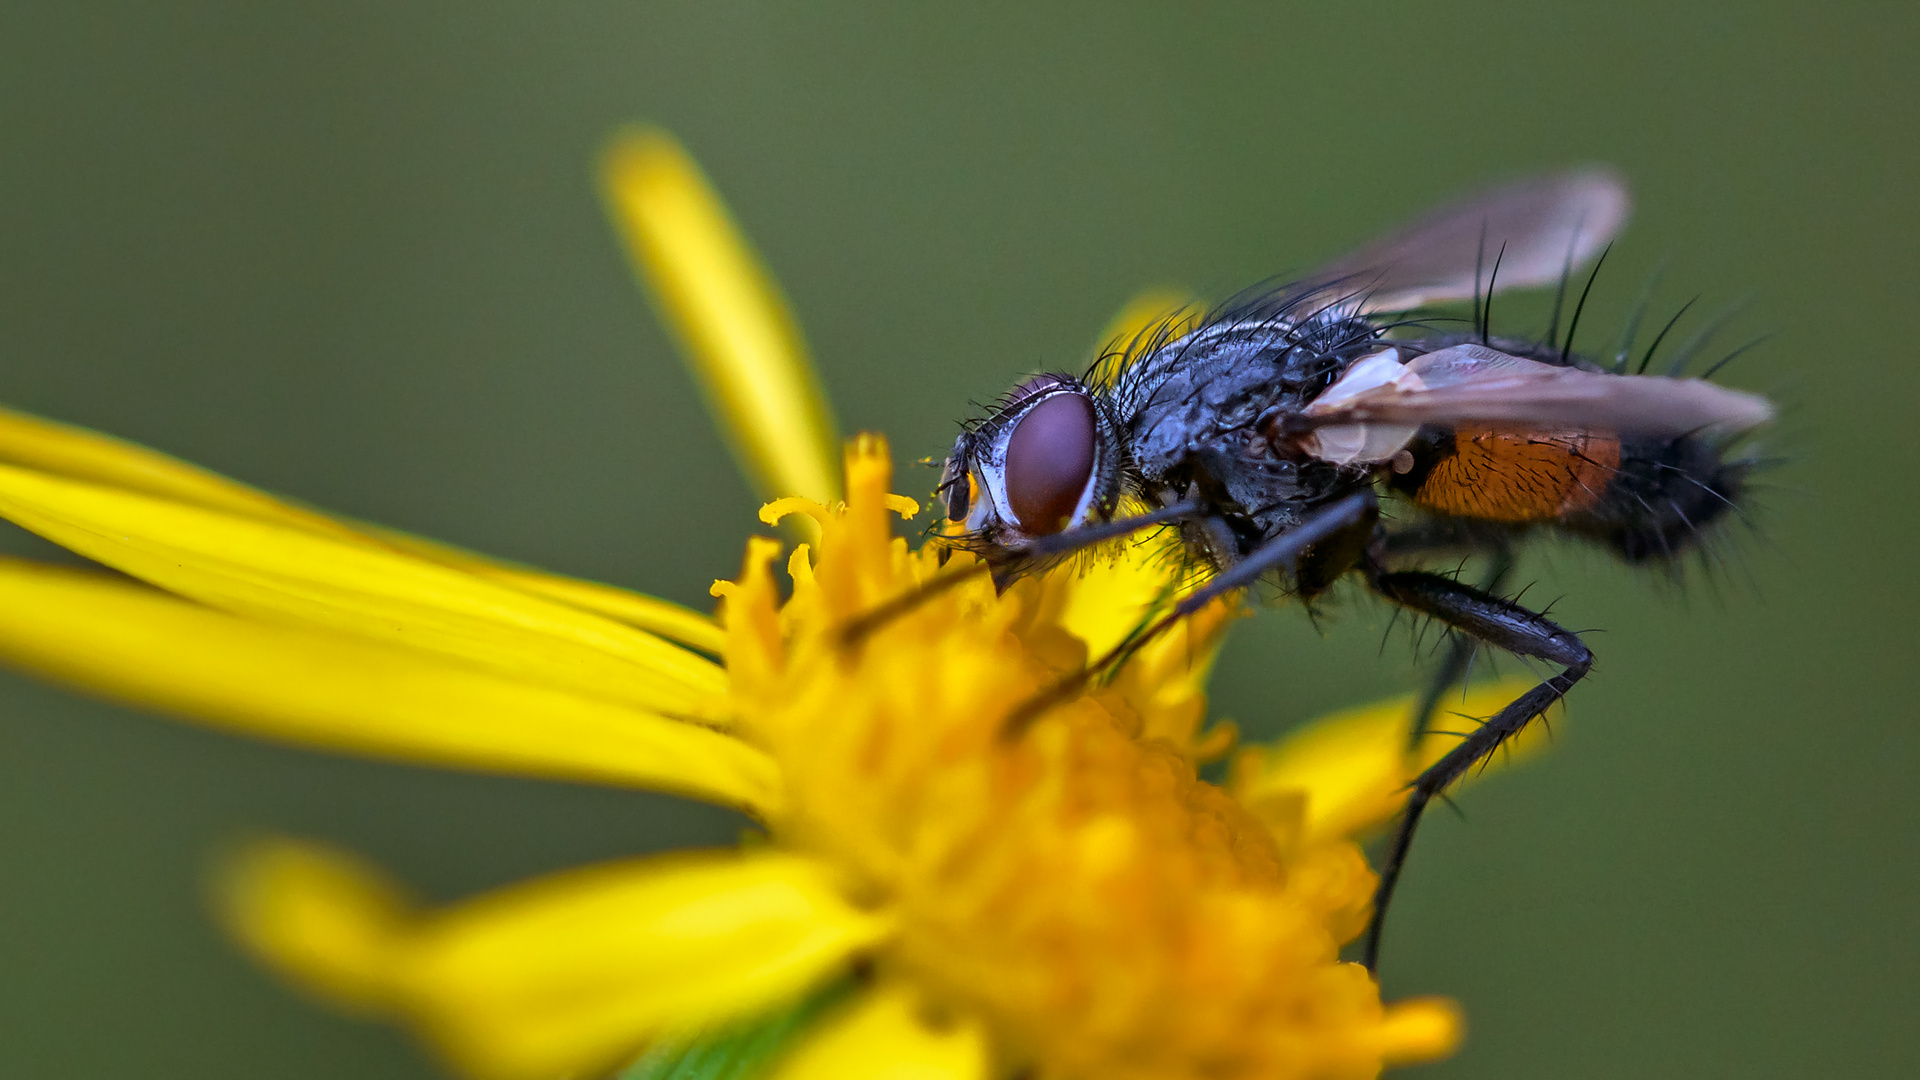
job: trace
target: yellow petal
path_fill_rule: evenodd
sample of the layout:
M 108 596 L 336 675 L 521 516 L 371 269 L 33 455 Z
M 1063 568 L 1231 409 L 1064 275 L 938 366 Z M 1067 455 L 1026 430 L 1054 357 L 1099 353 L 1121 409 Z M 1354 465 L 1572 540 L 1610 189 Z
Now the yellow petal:
M 301 988 L 349 1012 L 367 1014 L 391 1008 L 392 964 L 412 926 L 411 898 L 379 876 L 376 870 L 350 854 L 317 845 L 265 840 L 238 851 L 219 865 L 212 898 L 229 931 L 247 948 L 298 980 Z
M 1473 686 L 1463 695 L 1457 688 L 1442 695 L 1415 757 L 1416 764 L 1422 769 L 1436 762 L 1456 746 L 1460 739 L 1538 683 L 1537 679 L 1524 676 L 1509 676 Z M 1547 722 L 1535 720 L 1505 742 L 1489 761 L 1486 771 L 1493 771 L 1523 761 L 1544 749 L 1551 742 L 1553 726 L 1565 712 L 1563 704 L 1548 715 Z M 1462 778 L 1461 784 L 1470 783 L 1483 772 L 1477 766 Z M 1406 710 L 1407 722 L 1411 721 L 1411 707 Z
M 840 492 L 836 429 L 796 324 L 778 290 L 696 163 L 673 138 L 659 130 L 629 130 L 616 136 L 604 152 L 601 171 L 605 197 L 632 260 L 715 412 L 741 465 L 763 497 L 797 495 L 828 503 Z
M 1533 680 L 1508 678 L 1476 686 L 1463 699 L 1456 693 L 1443 697 L 1434 724 L 1417 757 L 1406 750 L 1415 699 L 1413 694 L 1327 716 L 1301 727 L 1270 746 L 1248 746 L 1236 756 L 1231 785 L 1237 797 L 1252 810 L 1307 844 L 1354 835 L 1390 820 L 1405 803 L 1406 786 L 1423 766 L 1438 760 L 1456 742 L 1459 725 L 1448 721 L 1454 713 L 1486 718 L 1533 685 Z M 1537 737 L 1534 724 L 1515 743 L 1529 746 Z
M 1465 1036 L 1465 1020 L 1459 1006 L 1451 1000 L 1437 997 L 1423 997 L 1403 1000 L 1389 1005 L 1379 1032 L 1383 1059 L 1387 1065 L 1406 1065 L 1434 1061 L 1451 1056 L 1459 1047 Z
M 1179 535 L 1174 530 L 1160 530 L 1128 542 L 1111 557 L 1095 556 L 1079 571 L 1070 564 L 1055 572 L 1068 592 L 1058 618 L 1064 627 L 1086 641 L 1091 656 L 1100 656 L 1131 634 L 1157 609 L 1164 607 L 1180 582 L 1185 564 L 1178 556 Z
M 364 1010 L 371 1006 L 412 1021 L 468 1074 L 492 1080 L 579 1075 L 626 1058 L 653 1037 L 676 1034 L 767 1011 L 842 972 L 851 957 L 888 934 L 888 921 L 847 905 L 821 863 L 780 852 L 686 854 L 602 864 L 526 883 L 427 916 L 394 913 L 391 888 L 350 862 L 320 849 L 279 842 L 257 847 L 226 874 L 220 896 L 228 922 L 244 942 L 296 983 Z M 332 953 L 322 946 L 339 942 L 347 947 Z
M 398 531 L 333 518 L 156 451 L 100 433 L 0 407 L 0 462 L 273 522 L 338 538 L 398 549 L 532 593 L 588 610 L 709 652 L 718 652 L 724 636 L 711 618 L 675 604 L 614 587 L 514 565 Z
M 717 656 L 724 646 L 725 633 L 714 618 L 675 603 L 603 583 L 561 575 L 498 560 L 451 545 L 376 526 L 361 525 L 361 529 L 374 538 L 407 553 L 478 575 L 494 582 L 604 616 Z
M 258 623 L 216 611 L 101 573 L 0 558 L 0 661 L 94 693 L 247 734 L 311 746 L 429 764 L 671 791 L 767 816 L 777 812 L 781 796 L 777 769 L 765 754 L 731 736 L 629 707 L 491 675 L 478 669 L 332 634 Z
M 775 1069 L 770 1080 L 982 1080 L 989 1075 L 989 1046 L 979 1025 L 967 1018 L 948 1017 L 938 1026 L 931 1025 L 905 987 L 893 986 L 874 991 L 848 1006 L 841 1015 L 829 1017 Z
M 83 428 L 56 422 L 0 407 L 0 464 L 16 465 L 51 474 L 137 492 L 338 535 L 352 532 L 346 525 L 160 452 Z
M 679 715 L 705 715 L 724 691 L 724 675 L 716 664 L 632 628 L 397 552 L 226 513 L 0 465 L 0 514 L 88 557 L 213 606 L 275 622 L 313 625 L 460 659 L 512 677 Z
M 1141 291 L 1133 296 L 1109 322 L 1102 332 L 1096 345 L 1103 351 L 1129 349 L 1144 334 L 1165 324 L 1175 336 L 1185 330 L 1200 312 L 1191 293 L 1182 289 L 1160 287 Z
M 477 560 L 470 572 L 508 586 L 594 613 L 717 656 L 724 646 L 725 632 L 712 617 L 679 604 L 604 583 L 500 564 L 489 565 Z

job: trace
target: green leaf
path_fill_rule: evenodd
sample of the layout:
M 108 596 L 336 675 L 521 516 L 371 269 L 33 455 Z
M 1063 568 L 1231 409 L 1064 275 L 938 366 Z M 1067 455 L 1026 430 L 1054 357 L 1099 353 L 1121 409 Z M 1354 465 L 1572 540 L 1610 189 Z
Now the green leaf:
M 852 994 L 855 984 L 847 979 L 778 1011 L 691 1038 L 658 1044 L 618 1074 L 617 1080 L 751 1080 L 762 1075 L 824 1013 Z

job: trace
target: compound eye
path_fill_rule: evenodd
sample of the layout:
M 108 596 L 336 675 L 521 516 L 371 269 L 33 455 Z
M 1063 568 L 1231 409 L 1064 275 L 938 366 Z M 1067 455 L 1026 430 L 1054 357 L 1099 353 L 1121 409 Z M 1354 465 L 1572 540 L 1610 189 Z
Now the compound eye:
M 1055 393 L 1027 411 L 1018 422 L 1008 442 L 1005 460 L 1005 485 L 1008 501 L 1021 529 L 1030 536 L 1049 535 L 1066 527 L 1091 478 L 1095 454 L 1096 427 L 1092 404 L 1083 393 Z

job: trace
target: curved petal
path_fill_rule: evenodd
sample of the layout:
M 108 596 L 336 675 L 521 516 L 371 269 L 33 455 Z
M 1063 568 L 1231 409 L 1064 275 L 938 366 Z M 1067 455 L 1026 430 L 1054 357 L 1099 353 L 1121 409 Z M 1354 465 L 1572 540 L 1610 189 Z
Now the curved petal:
M 0 464 L 19 465 L 38 471 L 268 521 L 341 539 L 399 549 L 435 562 L 464 569 L 507 585 L 600 614 L 708 652 L 717 652 L 723 635 L 712 618 L 673 603 L 618 588 L 516 565 L 397 531 L 331 517 L 149 448 L 83 428 L 0 407 Z
M 768 1013 L 701 1030 L 686 1037 L 659 1039 L 619 1072 L 616 1080 L 761 1080 L 773 1064 L 810 1031 L 815 1021 L 839 1008 L 859 987 L 857 976 L 829 984 Z
M 229 478 L 143 446 L 77 426 L 57 422 L 0 407 L 0 464 L 21 466 L 46 473 L 252 517 L 271 520 L 332 535 L 348 535 L 353 530 L 334 519 L 287 502 Z
M 413 929 L 412 898 L 355 856 L 328 848 L 285 841 L 260 841 L 232 854 L 219 865 L 212 899 L 230 932 L 252 951 L 298 981 L 307 990 L 345 1011 L 368 1016 L 392 1007 L 392 961 Z
M 611 863 L 570 871 L 486 895 L 439 912 L 418 916 L 395 904 L 395 890 L 351 859 L 324 849 L 279 840 L 256 845 L 232 862 L 216 894 L 227 922 L 244 943 L 293 982 L 356 1009 L 394 1014 L 420 1027 L 464 1072 L 491 1080 L 577 1075 L 613 1064 L 651 1039 L 756 1014 L 799 996 L 844 969 L 851 958 L 889 933 L 888 920 L 853 908 L 841 897 L 823 865 L 803 856 L 777 852 L 684 854 Z
M 499 677 L 477 669 L 338 635 L 254 622 L 196 605 L 102 573 L 0 558 L 0 661 L 93 693 L 247 734 L 306 745 L 427 764 L 662 790 L 741 809 L 765 818 L 778 812 L 782 790 L 775 765 L 764 753 L 730 736 L 637 709 Z
M 1455 715 L 1488 717 L 1532 686 L 1534 680 L 1509 678 L 1475 686 L 1462 697 L 1443 698 L 1435 726 L 1414 756 L 1406 746 L 1416 696 L 1407 695 L 1314 720 L 1270 745 L 1245 747 L 1235 758 L 1231 786 L 1237 798 L 1284 835 L 1309 844 L 1355 835 L 1391 819 L 1405 802 L 1405 787 L 1421 769 L 1442 757 L 1457 738 L 1446 719 Z M 1546 725 L 1534 724 L 1509 743 L 1518 751 L 1535 746 Z M 1473 769 L 1466 782 L 1480 774 Z M 1495 766 L 1507 759 L 1496 756 Z
M 659 130 L 632 130 L 616 135 L 603 154 L 601 173 L 605 197 L 629 254 L 716 414 L 740 463 L 760 493 L 767 498 L 794 495 L 828 503 L 839 496 L 840 482 L 833 420 L 793 318 L 777 288 L 698 167 L 675 140 Z
M 1175 334 L 1185 331 L 1201 313 L 1195 297 L 1187 290 L 1170 287 L 1159 287 L 1140 291 L 1130 298 L 1103 329 L 1095 346 L 1102 355 L 1114 350 L 1127 350 L 1145 333 L 1164 324 Z M 1106 374 L 1117 374 L 1116 368 Z
M 315 625 L 409 648 L 451 656 L 521 679 L 676 714 L 703 715 L 724 690 L 724 675 L 717 664 L 624 625 L 479 579 L 471 574 L 392 551 L 254 519 L 0 465 L 0 514 L 88 557 L 213 606 L 275 622 Z
M 850 1005 L 838 1016 L 829 1017 L 772 1072 L 772 1080 L 983 1080 L 990 1075 L 988 1043 L 978 1022 L 950 1016 L 940 1027 L 930 1023 L 904 986 L 878 988 Z
M 556 574 L 495 559 L 448 544 L 381 527 L 361 525 L 366 534 L 404 552 L 483 577 L 491 581 L 604 616 L 716 656 L 724 648 L 725 634 L 717 621 L 710 616 L 675 603 L 608 584 Z
M 1079 567 L 1067 564 L 1049 574 L 1065 592 L 1059 615 L 1061 625 L 1085 641 L 1091 656 L 1100 656 L 1134 632 L 1156 610 L 1164 607 L 1184 582 L 1186 565 L 1177 533 L 1171 529 L 1152 531 L 1142 538 L 1128 541 L 1111 557 L 1092 557 Z

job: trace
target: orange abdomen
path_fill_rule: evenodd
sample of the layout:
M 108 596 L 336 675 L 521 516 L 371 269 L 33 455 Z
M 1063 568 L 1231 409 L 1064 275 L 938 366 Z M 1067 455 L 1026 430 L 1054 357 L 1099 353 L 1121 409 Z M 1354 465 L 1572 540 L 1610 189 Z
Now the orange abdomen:
M 1452 452 L 1432 465 L 1413 496 L 1418 504 L 1444 514 L 1510 523 L 1540 522 L 1557 519 L 1597 502 L 1620 464 L 1619 439 L 1605 433 L 1529 431 L 1507 428 L 1456 431 Z

